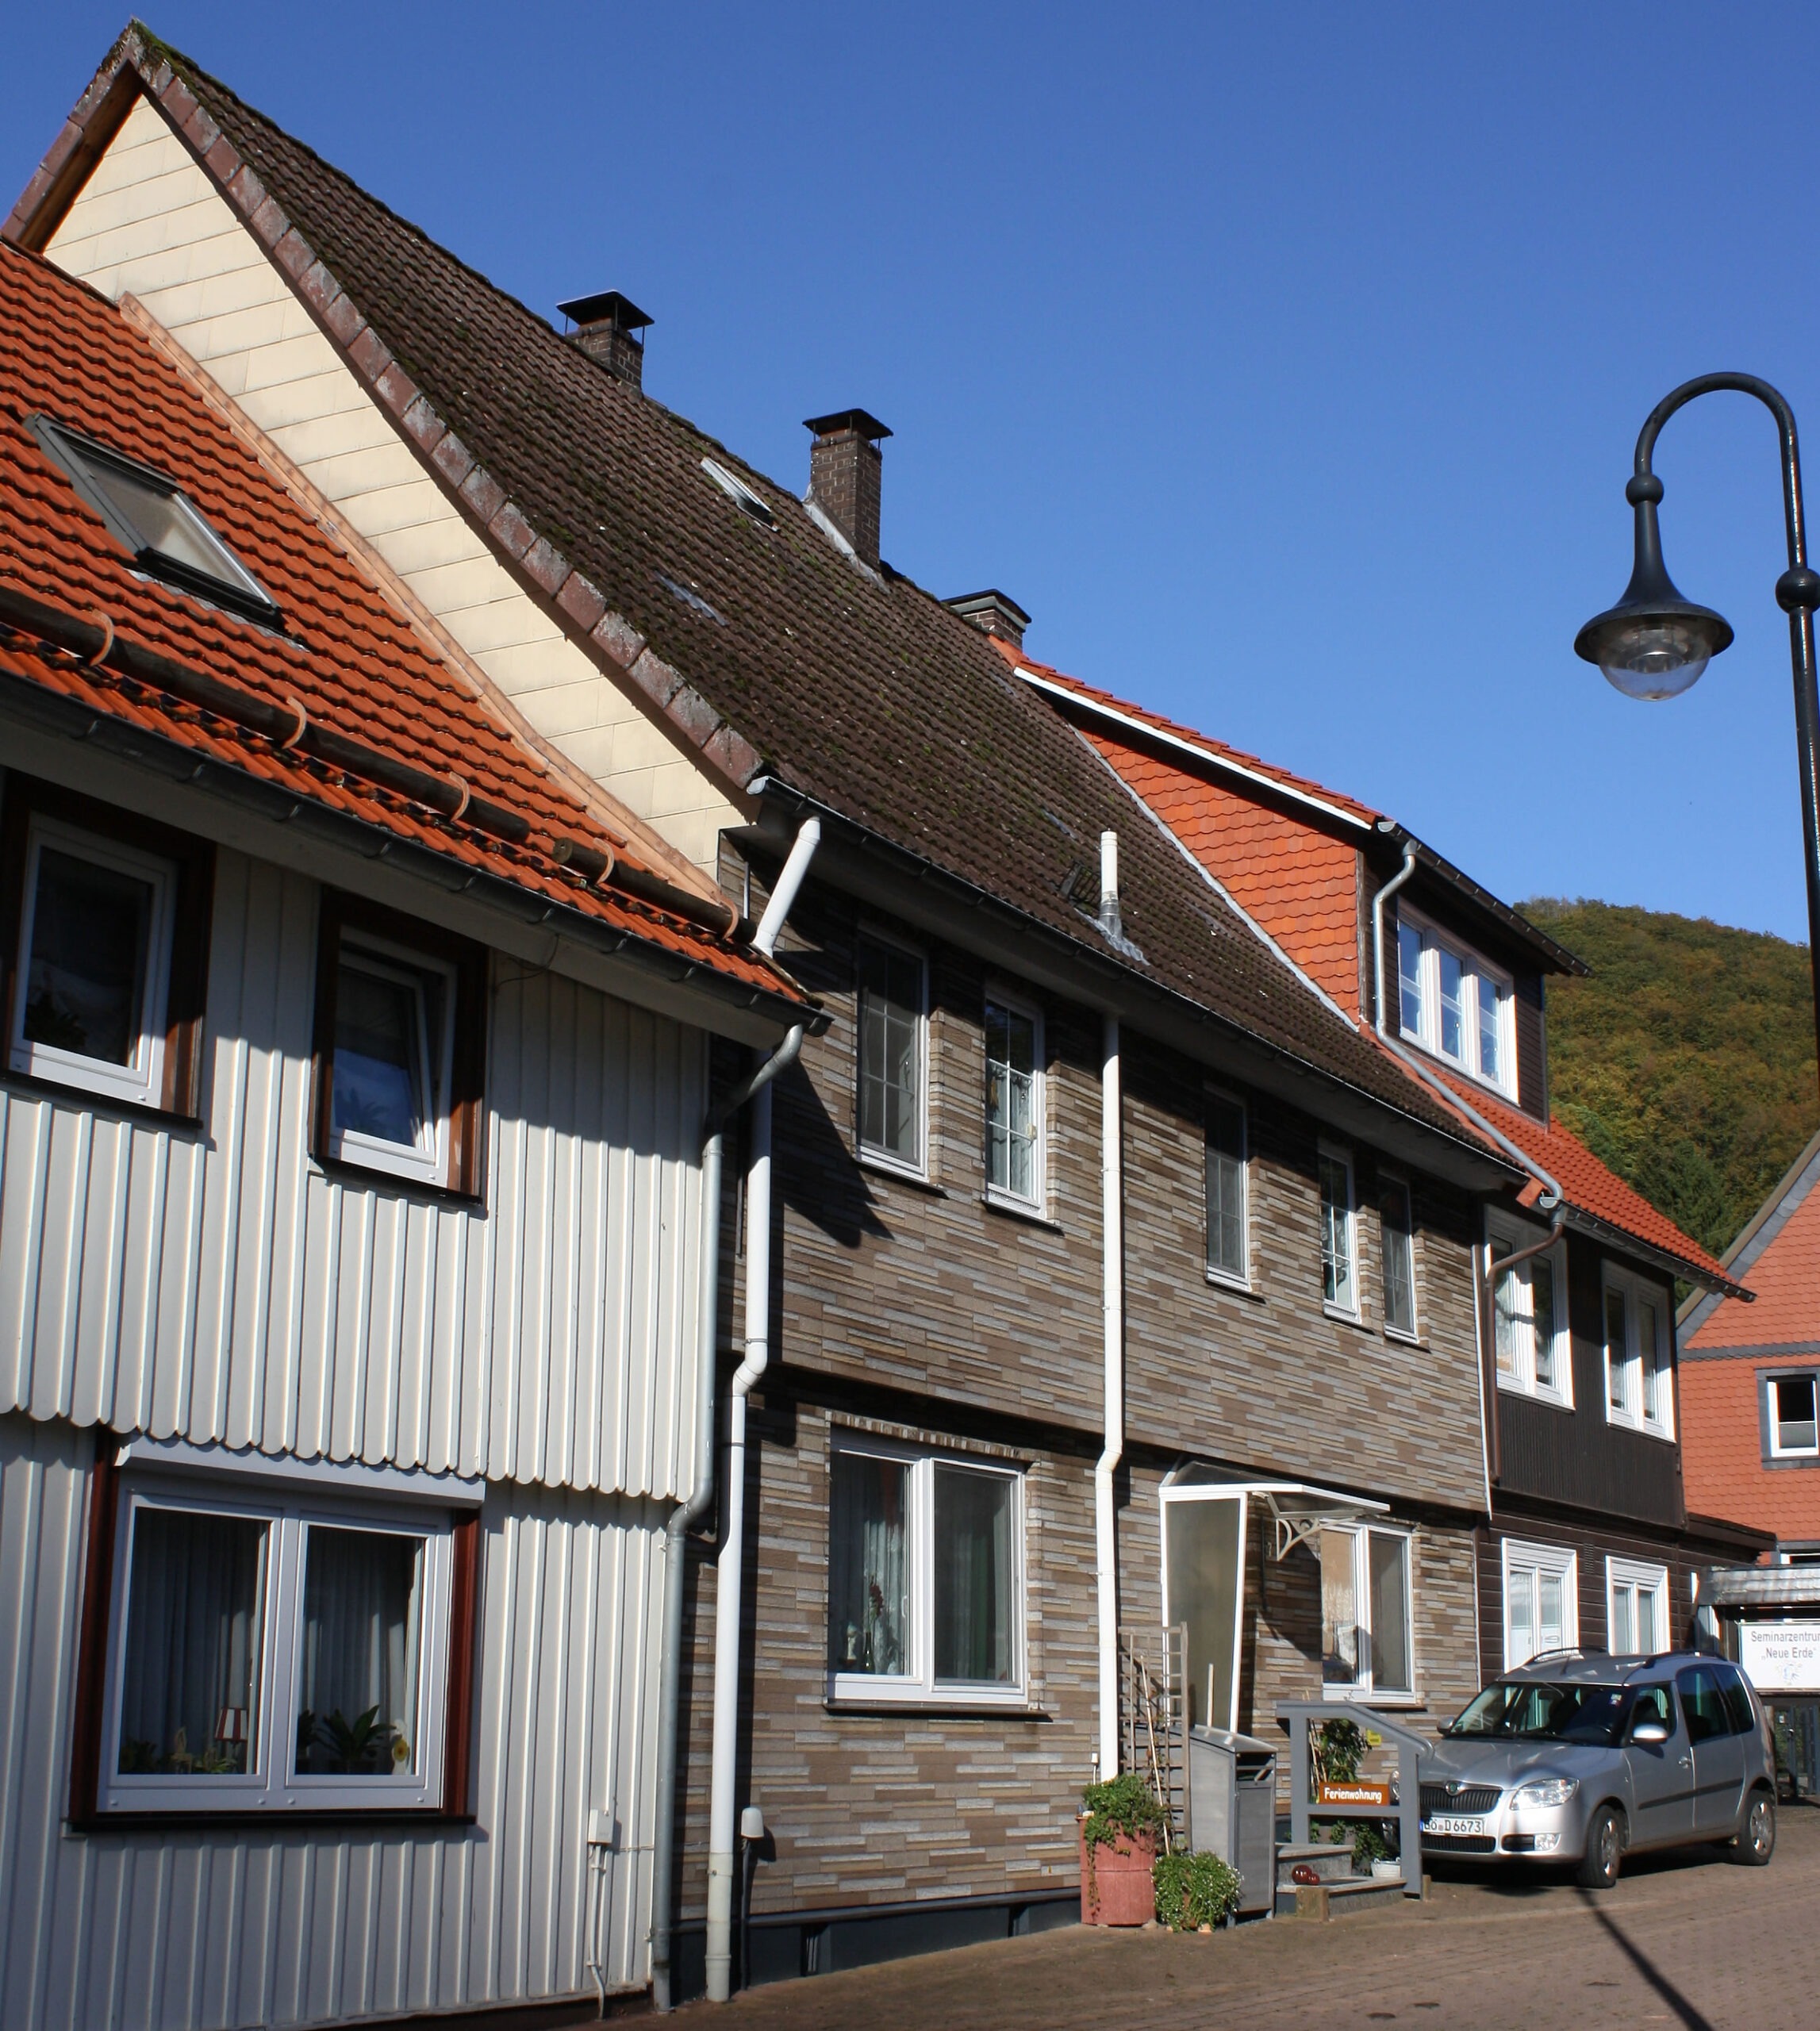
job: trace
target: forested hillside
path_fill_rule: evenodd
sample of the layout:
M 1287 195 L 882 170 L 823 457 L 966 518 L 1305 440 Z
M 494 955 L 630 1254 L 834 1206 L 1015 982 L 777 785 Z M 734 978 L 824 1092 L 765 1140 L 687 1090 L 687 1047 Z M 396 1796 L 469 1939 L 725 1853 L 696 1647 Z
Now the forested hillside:
M 1592 901 L 1542 898 L 1518 907 L 1594 969 L 1589 979 L 1550 979 L 1547 992 L 1551 1097 L 1554 1111 L 1604 1161 L 1716 1254 L 1729 1244 L 1805 1144 L 1820 1119 L 1816 1090 L 1811 984 L 1807 947 L 1712 923 Z

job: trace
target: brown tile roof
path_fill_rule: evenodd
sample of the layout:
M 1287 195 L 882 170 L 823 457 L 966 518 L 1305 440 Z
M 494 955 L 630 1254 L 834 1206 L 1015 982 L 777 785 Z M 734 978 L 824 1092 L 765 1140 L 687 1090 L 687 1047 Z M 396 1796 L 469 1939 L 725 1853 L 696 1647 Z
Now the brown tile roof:
M 186 383 L 104 299 L 38 257 L 0 245 L 0 671 L 350 816 L 720 976 L 740 989 L 772 999 L 784 1019 L 801 992 L 758 955 L 676 913 L 583 878 L 553 850 L 566 840 L 643 875 L 667 878 L 562 786 L 424 644 L 409 625 Z M 282 635 L 144 575 L 27 427 L 41 416 L 138 459 L 176 480 L 279 608 Z M 417 773 L 426 790 L 443 789 L 447 812 L 399 791 L 386 766 Z M 336 766 L 310 751 L 319 733 L 340 742 L 353 766 Z M 463 785 L 472 807 L 492 806 L 497 820 L 476 825 L 455 808 Z M 70 643 L 92 636 L 99 651 L 92 662 L 66 651 Z
M 1458 1120 L 1304 989 L 1187 862 L 1089 747 L 1012 674 L 989 639 L 889 568 L 872 577 L 836 551 L 797 499 L 662 405 L 624 387 L 530 313 L 182 58 L 135 27 L 121 40 L 109 66 L 149 91 L 367 384 L 560 625 L 628 671 L 723 778 L 741 785 L 769 770 L 817 802 L 1071 939 L 1102 962 L 1115 955 L 1067 894 L 1070 877 L 1095 861 L 1101 830 L 1119 831 L 1125 930 L 1144 957 L 1121 963 L 1330 1077 L 1460 1142 Z M 110 88 L 106 66 L 13 216 L 8 232 L 42 239 L 81 168 L 87 121 L 105 129 Z M 750 519 L 700 469 L 705 455 L 732 467 L 772 510 L 771 528 Z

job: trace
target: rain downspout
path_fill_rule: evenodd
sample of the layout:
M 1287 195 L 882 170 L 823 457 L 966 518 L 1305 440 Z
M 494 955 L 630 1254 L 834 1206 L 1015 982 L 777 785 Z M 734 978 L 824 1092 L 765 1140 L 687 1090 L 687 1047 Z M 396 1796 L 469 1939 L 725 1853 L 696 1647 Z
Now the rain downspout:
M 1540 1241 L 1497 1260 L 1498 1271 L 1507 1271 L 1555 1246 L 1565 1227 L 1569 1207 L 1560 1184 L 1526 1152 L 1482 1115 L 1452 1086 L 1423 1064 L 1388 1029 L 1385 976 L 1384 905 L 1411 877 L 1416 866 L 1415 843 L 1406 839 L 1399 872 L 1376 891 L 1373 907 L 1376 1033 L 1380 1042 L 1451 1106 L 1461 1112 L 1543 1187 L 1538 1209 L 1552 1215 L 1549 1232 Z M 1495 1351 L 1496 1296 L 1488 1246 L 1479 1280 L 1484 1302 L 1481 1342 L 1481 1371 L 1491 1451 L 1490 1476 L 1494 1484 L 1501 1480 L 1501 1437 L 1496 1415 L 1496 1374 L 1490 1369 Z
M 1123 1451 L 1123 1278 L 1121 1042 L 1119 1017 L 1109 1012 L 1104 1018 L 1102 1058 L 1102 1215 L 1104 1376 L 1104 1445 L 1094 1473 L 1097 1586 L 1100 1732 L 1097 1774 L 1103 1782 L 1118 1774 L 1119 1759 L 1117 1572 L 1114 1477 Z M 1116 927 L 1119 921 L 1117 834 L 1111 830 L 1101 834 L 1100 912 L 1102 925 Z
M 725 1127 L 743 1107 L 794 1062 L 801 1047 L 803 1025 L 793 1027 L 776 1050 L 708 1114 L 705 1123 L 701 1161 L 702 1223 L 697 1359 L 698 1394 L 693 1492 L 671 1512 L 666 1532 L 654 1837 L 651 1938 L 653 2006 L 663 2013 L 674 2006 L 672 1948 L 678 1746 L 683 1639 L 682 1631 L 686 1535 L 712 1502 L 722 1158 Z M 778 899 L 775 895 L 765 920 L 770 923 Z
M 716 1568 L 706 1944 L 706 1987 L 709 2000 L 724 2002 L 731 1995 L 732 1905 L 735 1887 L 735 1838 L 745 1491 L 745 1446 L 748 1393 L 766 1372 L 769 1357 L 770 1266 L 771 1261 L 772 1088 L 767 1082 L 753 1098 L 746 1196 L 743 1357 L 732 1379 L 728 1411 L 724 1518 Z M 820 843 L 820 821 L 811 816 L 803 822 L 754 936 L 754 949 L 770 958 Z

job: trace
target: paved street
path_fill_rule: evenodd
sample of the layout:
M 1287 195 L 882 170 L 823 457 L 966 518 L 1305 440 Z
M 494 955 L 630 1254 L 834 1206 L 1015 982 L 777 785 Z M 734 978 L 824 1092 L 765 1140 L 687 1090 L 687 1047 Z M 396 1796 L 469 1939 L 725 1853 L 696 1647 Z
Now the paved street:
M 1279 1920 L 1208 1937 L 1076 1929 L 761 1989 L 718 2014 L 730 2031 L 963 2031 L 972 2025 L 1013 2031 L 1203 2023 L 1227 2031 L 1315 2031 L 1390 2023 L 1465 2031 L 1589 2031 L 1659 2024 L 1698 2031 L 1807 2031 L 1820 2021 L 1820 1935 L 1813 1915 L 1820 1887 L 1820 1809 L 1784 1808 L 1779 1852 L 1768 1871 L 1743 1869 L 1702 1855 L 1638 1859 L 1613 1893 L 1595 1899 L 1557 1881 L 1442 1880 L 1426 1906 L 1376 1910 L 1325 1925 Z

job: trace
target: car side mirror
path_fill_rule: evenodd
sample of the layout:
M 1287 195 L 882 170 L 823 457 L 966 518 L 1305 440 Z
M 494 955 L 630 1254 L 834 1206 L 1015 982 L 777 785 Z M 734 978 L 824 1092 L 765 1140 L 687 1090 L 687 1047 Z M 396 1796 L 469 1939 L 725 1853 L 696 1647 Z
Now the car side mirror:
M 1631 1739 L 1634 1743 L 1643 1745 L 1660 1745 L 1669 1740 L 1669 1730 L 1659 1720 L 1644 1720 L 1638 1722 L 1632 1730 Z

